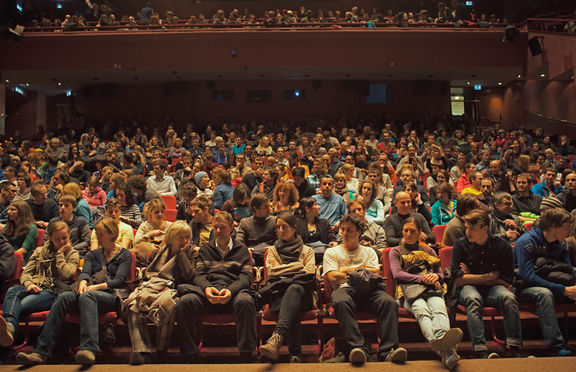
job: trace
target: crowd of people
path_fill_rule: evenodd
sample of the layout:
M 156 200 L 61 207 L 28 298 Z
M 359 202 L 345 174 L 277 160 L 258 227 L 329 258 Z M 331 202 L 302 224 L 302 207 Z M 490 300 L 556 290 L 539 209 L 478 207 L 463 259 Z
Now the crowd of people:
M 148 323 L 156 325 L 156 351 L 160 360 L 165 360 L 175 322 L 181 353 L 189 363 L 198 360 L 197 318 L 202 314 L 233 313 L 237 324 L 237 344 L 243 360 L 252 361 L 257 347 L 257 313 L 265 303 L 279 317 L 272 335 L 258 350 L 262 356 L 276 361 L 283 343 L 288 342 L 291 363 L 302 361 L 300 314 L 313 308 L 318 285 L 317 270 L 319 264 L 346 349 L 346 360 L 359 365 L 370 359 L 370 350 L 355 318 L 356 311 L 376 312 L 381 336 L 376 358 L 380 361 L 405 362 L 408 351 L 399 345 L 398 308 L 403 307 L 415 316 L 426 339 L 448 369 L 455 368 L 460 358 L 457 349 L 464 332 L 451 326 L 446 304 L 449 299 L 466 306 L 468 333 L 477 358 L 498 357 L 487 348 L 481 314 L 484 306 L 495 306 L 502 311 L 509 357 L 521 357 L 522 337 L 519 302 L 536 303 L 544 339 L 552 356 L 571 356 L 558 325 L 554 303 L 574 303 L 576 296 L 574 216 L 576 208 L 576 149 L 565 134 L 554 140 L 540 129 L 503 130 L 498 124 L 450 130 L 442 123 L 419 132 L 411 122 L 399 124 L 388 122 L 381 126 L 315 128 L 311 131 L 285 126 L 274 133 L 264 126 L 224 125 L 220 128 L 187 126 L 180 136 L 172 126 L 146 133 L 136 126 L 132 132 L 118 131 L 111 140 L 102 140 L 93 128 L 77 137 L 45 135 L 40 144 L 21 139 L 6 142 L 1 150 L 0 217 L 0 276 L 5 279 L 13 273 L 15 252 L 23 256 L 25 267 L 17 285 L 7 288 L 0 323 L 0 344 L 9 348 L 16 339 L 21 315 L 51 310 L 33 352 L 16 354 L 16 362 L 26 365 L 44 364 L 55 352 L 67 313 L 80 312 L 80 347 L 74 359 L 83 366 L 93 364 L 100 349 L 98 314 L 117 310 L 125 316 L 132 344 L 130 364 L 150 363 L 152 352 Z M 385 288 L 379 269 L 384 256 L 398 285 L 394 299 Z M 439 247 L 454 247 L 449 271 L 440 270 Z M 135 289 L 129 283 L 134 260 L 147 270 Z M 259 291 L 253 291 L 253 266 L 264 267 L 265 282 Z M 36 246 L 39 231 L 47 233 L 43 244 Z M 434 232 L 440 227 L 445 230 L 440 242 Z
M 481 27 L 486 28 L 508 22 L 497 15 L 484 13 L 476 14 L 473 8 L 466 6 L 458 0 L 438 2 L 435 9 L 423 9 L 416 11 L 396 11 L 389 9 L 383 12 L 377 9 L 367 10 L 355 6 L 348 10 L 312 10 L 302 6 L 297 9 L 283 9 L 267 10 L 260 14 L 255 14 L 246 8 L 242 11 L 234 9 L 227 14 L 221 8 L 212 15 L 198 14 L 181 18 L 169 10 L 161 14 L 154 10 L 150 2 L 135 15 L 117 15 L 108 3 L 99 3 L 86 0 L 86 8 L 84 12 L 80 10 L 76 13 L 67 14 L 64 18 L 52 20 L 45 16 L 30 21 L 27 31 L 42 27 L 66 31 L 93 30 L 162 28 L 166 29 L 199 27 L 203 25 L 214 27 L 235 27 L 243 25 L 249 27 L 294 27 L 298 25 L 310 25 L 361 24 L 371 27 L 391 25 L 406 27 L 412 26 L 453 25 L 459 27 Z

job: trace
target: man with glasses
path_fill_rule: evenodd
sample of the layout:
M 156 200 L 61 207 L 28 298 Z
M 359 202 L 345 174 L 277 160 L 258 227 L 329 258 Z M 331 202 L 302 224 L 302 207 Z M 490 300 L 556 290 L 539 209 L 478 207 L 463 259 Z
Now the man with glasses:
M 38 180 L 31 184 L 31 199 L 26 200 L 32 211 L 36 226 L 42 229 L 46 229 L 51 219 L 59 216 L 59 207 L 57 202 L 47 197 L 47 190 L 42 180 Z
M 491 221 L 489 230 L 490 234 L 500 237 L 511 242 L 515 242 L 526 230 L 520 219 L 512 214 L 513 203 L 511 194 L 504 192 L 497 192 L 494 197 L 494 210 L 491 212 L 490 217 Z
M 531 191 L 530 176 L 525 173 L 521 173 L 516 178 L 517 192 L 512 198 L 513 205 L 512 212 L 513 214 L 518 215 L 522 212 L 529 212 L 540 216 L 540 206 L 543 198 L 540 196 L 535 194 Z M 525 219 L 520 216 L 520 220 Z
M 6 223 L 8 216 L 7 211 L 8 207 L 13 200 L 18 190 L 17 186 L 8 181 L 5 181 L 0 184 L 0 223 Z

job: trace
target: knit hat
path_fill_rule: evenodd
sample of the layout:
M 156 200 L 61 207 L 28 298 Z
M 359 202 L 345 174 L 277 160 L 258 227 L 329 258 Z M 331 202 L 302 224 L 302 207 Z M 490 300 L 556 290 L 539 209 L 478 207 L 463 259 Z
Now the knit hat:
M 203 177 L 208 175 L 207 173 L 203 171 L 200 171 L 195 174 L 194 178 L 196 185 L 199 185 L 200 182 Z
M 542 212 L 548 209 L 557 208 L 563 208 L 563 204 L 562 203 L 557 197 L 551 196 L 549 197 L 543 198 L 540 208 Z

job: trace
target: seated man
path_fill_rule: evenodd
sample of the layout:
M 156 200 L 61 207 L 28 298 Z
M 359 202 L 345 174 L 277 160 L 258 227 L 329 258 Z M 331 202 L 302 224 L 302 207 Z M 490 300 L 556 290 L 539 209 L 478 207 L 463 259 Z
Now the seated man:
M 177 191 L 174 180 L 171 176 L 166 175 L 167 165 L 163 161 L 159 160 L 155 160 L 152 164 L 154 175 L 148 178 L 146 184 L 148 189 L 152 190 L 156 192 L 161 195 L 170 195 L 177 196 Z
M 410 196 L 407 192 L 401 191 L 395 195 L 394 203 L 398 212 L 393 213 L 385 220 L 384 225 L 388 246 L 394 247 L 399 245 L 403 237 L 402 228 L 404 220 L 409 217 L 413 217 L 418 220 L 419 225 L 422 226 L 422 234 L 420 238 L 421 241 L 433 244 L 435 243 L 435 237 L 429 226 L 428 221 L 419 213 L 415 212 L 411 212 L 412 201 Z
M 381 258 L 383 249 L 387 247 L 386 235 L 383 227 L 376 223 L 371 221 L 368 221 L 365 216 L 366 209 L 365 204 L 357 200 L 353 200 L 348 204 L 349 213 L 357 215 L 362 218 L 365 228 L 360 237 L 360 243 L 364 246 L 370 247 L 374 249 L 379 259 Z M 342 236 L 338 235 L 338 243 L 342 243 Z
M 572 212 L 576 207 L 576 172 L 572 172 L 567 174 L 565 178 L 564 185 L 564 190 L 558 195 L 558 199 L 560 199 L 564 207 L 568 212 Z
M 481 182 L 481 188 L 482 194 L 478 198 L 479 202 L 483 204 L 487 209 L 492 209 L 494 200 L 494 189 L 495 187 L 493 179 L 489 177 L 484 177 Z
M 511 214 L 513 204 L 511 195 L 505 192 L 497 192 L 494 197 L 494 209 L 490 214 L 490 218 L 491 220 L 489 230 L 490 234 L 500 237 L 511 242 L 515 242 L 526 230 L 524 226 L 518 217 Z
M 319 218 L 323 218 L 327 219 L 333 228 L 347 212 L 346 204 L 343 197 L 333 192 L 334 188 L 334 181 L 330 176 L 326 175 L 320 179 L 320 194 L 316 194 L 312 196 L 320 207 L 320 213 Z
M 55 221 L 63 221 L 68 224 L 69 230 L 70 242 L 75 250 L 77 250 L 81 259 L 90 249 L 90 229 L 87 221 L 82 217 L 75 216 L 73 213 L 77 205 L 76 199 L 70 195 L 64 195 L 59 199 L 60 211 L 60 216 L 54 218 L 49 222 L 51 223 Z M 46 234 L 44 244 L 48 238 Z
M 452 274 L 459 291 L 458 302 L 466 306 L 467 312 L 467 323 L 474 351 L 479 358 L 495 358 L 499 355 L 495 353 L 489 353 L 486 344 L 482 313 L 484 305 L 497 307 L 502 311 L 504 319 L 504 328 L 506 335 L 506 344 L 510 347 L 510 357 L 518 357 L 521 343 L 521 329 L 518 304 L 516 297 L 508 288 L 512 285 L 514 276 L 514 265 L 512 249 L 507 241 L 488 232 L 490 221 L 488 212 L 477 209 L 467 214 L 464 218 L 466 230 L 466 236 L 459 238 L 454 244 L 451 265 Z
M 121 210 L 121 206 L 119 200 L 115 198 L 112 198 L 107 200 L 105 207 L 105 216 L 111 218 L 118 224 L 119 232 L 116 243 L 122 247 L 128 249 L 132 248 L 134 240 L 134 232 L 132 227 L 124 222 L 120 221 Z M 99 244 L 96 233 L 95 228 L 92 232 L 91 237 L 90 250 L 95 250 L 99 248 Z
M 393 197 L 394 199 L 396 195 L 399 191 L 405 191 L 406 185 L 412 181 L 417 182 L 415 178 L 414 171 L 408 168 L 404 168 L 399 175 L 399 179 L 397 183 L 399 185 L 394 188 Z M 421 196 L 421 201 L 430 205 L 430 200 L 428 195 L 425 189 L 422 185 L 417 184 L 417 189 Z
M 446 226 L 442 243 L 443 246 L 453 246 L 455 241 L 459 238 L 465 236 L 465 230 L 464 217 L 473 210 L 480 207 L 479 201 L 475 195 L 471 194 L 463 194 L 465 195 L 460 195 L 457 201 L 456 212 L 454 217 Z
M 378 351 L 378 361 L 405 362 L 407 355 L 406 349 L 399 347 L 398 334 L 398 306 L 393 298 L 386 293 L 385 289 L 371 289 L 369 293 L 361 293 L 348 282 L 349 274 L 358 269 L 364 269 L 375 274 L 379 274 L 379 262 L 374 250 L 360 244 L 360 237 L 365 228 L 362 219 L 356 215 L 345 215 L 340 222 L 340 231 L 343 243 L 326 251 L 323 263 L 323 275 L 329 280 L 333 290 L 331 299 L 341 332 L 349 351 L 348 358 L 351 363 L 358 365 L 364 364 L 368 359 L 369 350 L 361 333 L 356 318 L 356 311 L 369 311 L 377 313 L 381 336 L 382 336 Z
M 512 197 L 513 204 L 512 213 L 518 215 L 523 212 L 529 212 L 540 216 L 540 206 L 543 198 L 540 196 L 533 193 L 530 188 L 530 176 L 525 173 L 517 175 L 516 180 L 517 192 Z M 523 219 L 520 215 L 520 219 L 523 220 Z
M 189 223 L 192 231 L 191 243 L 193 246 L 200 247 L 212 240 L 213 236 L 213 228 L 212 224 L 213 214 L 212 201 L 205 197 L 200 196 L 193 199 L 188 205 L 186 211 L 192 217 Z
M 561 208 L 554 208 L 544 211 L 539 220 L 539 227 L 535 227 L 529 232 L 523 235 L 517 240 L 514 251 L 520 275 L 526 286 L 521 292 L 520 297 L 536 303 L 541 329 L 548 348 L 553 355 L 560 356 L 570 356 L 574 354 L 568 349 L 558 324 L 555 309 L 555 303 L 572 302 L 576 301 L 576 288 L 575 284 L 576 278 L 572 275 L 561 274 L 568 280 L 562 283 L 556 280 L 560 276 L 539 274 L 536 270 L 538 266 L 538 262 L 544 258 L 548 258 L 570 270 L 572 266 L 568 255 L 565 240 L 571 233 L 574 219 L 572 215 Z
M 196 265 L 196 274 L 194 278 L 194 285 L 199 287 L 201 291 L 196 287 L 189 287 L 189 292 L 182 296 L 176 306 L 176 314 L 181 352 L 189 361 L 193 361 L 197 356 L 198 352 L 197 316 L 201 314 L 228 313 L 234 312 L 237 325 L 237 342 L 242 358 L 249 362 L 252 358 L 252 353 L 257 345 L 257 313 L 253 297 L 245 290 L 251 287 L 252 279 L 252 268 L 248 251 L 240 241 L 232 239 L 231 234 L 234 229 L 234 222 L 232 216 L 227 212 L 220 211 L 216 214 L 213 221 L 215 239 L 204 245 L 199 250 Z
M 252 216 L 242 219 L 238 225 L 236 239 L 250 249 L 252 249 L 252 254 L 256 265 L 261 266 L 263 265 L 264 254 L 268 247 L 274 244 L 277 239 L 276 222 L 276 217 L 270 215 L 271 206 L 269 200 L 265 194 L 257 193 L 252 196 L 249 206 L 252 214 Z
M 295 185 L 299 193 L 300 200 L 306 197 L 311 197 L 316 194 L 316 190 L 308 181 L 305 177 L 306 173 L 306 169 L 300 166 L 293 169 L 292 174 Z
M 482 195 L 482 183 L 483 177 L 482 173 L 481 173 L 477 171 L 473 171 L 468 175 L 469 181 L 470 179 L 471 186 L 467 187 L 462 190 L 461 194 L 471 193 L 478 196 Z
M 47 190 L 42 180 L 38 180 L 31 184 L 31 198 L 27 200 L 27 202 L 31 209 L 34 216 L 35 223 L 38 228 L 46 229 L 50 220 L 58 216 L 59 214 L 59 210 L 58 203 L 51 199 L 47 198 Z
M 556 182 L 557 172 L 554 167 L 549 167 L 544 170 L 544 179 L 541 183 L 537 183 L 533 186 L 531 190 L 533 193 L 542 197 L 557 196 L 561 191 L 561 187 L 555 184 Z
M 179 192 L 180 194 L 180 201 L 177 206 L 177 213 L 176 220 L 184 220 L 189 224 L 192 218 L 192 217 L 187 211 L 188 206 L 191 201 L 196 197 L 197 193 L 197 188 L 191 181 L 181 185 Z

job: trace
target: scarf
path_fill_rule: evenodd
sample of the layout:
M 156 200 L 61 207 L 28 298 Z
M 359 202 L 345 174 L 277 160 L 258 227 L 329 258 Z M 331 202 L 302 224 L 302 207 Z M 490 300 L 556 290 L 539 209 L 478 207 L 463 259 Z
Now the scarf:
M 287 264 L 298 261 L 299 258 L 302 251 L 303 245 L 302 238 L 297 234 L 294 239 L 289 241 L 285 241 L 281 239 L 277 240 L 274 245 L 278 253 L 282 260 L 282 264 Z

